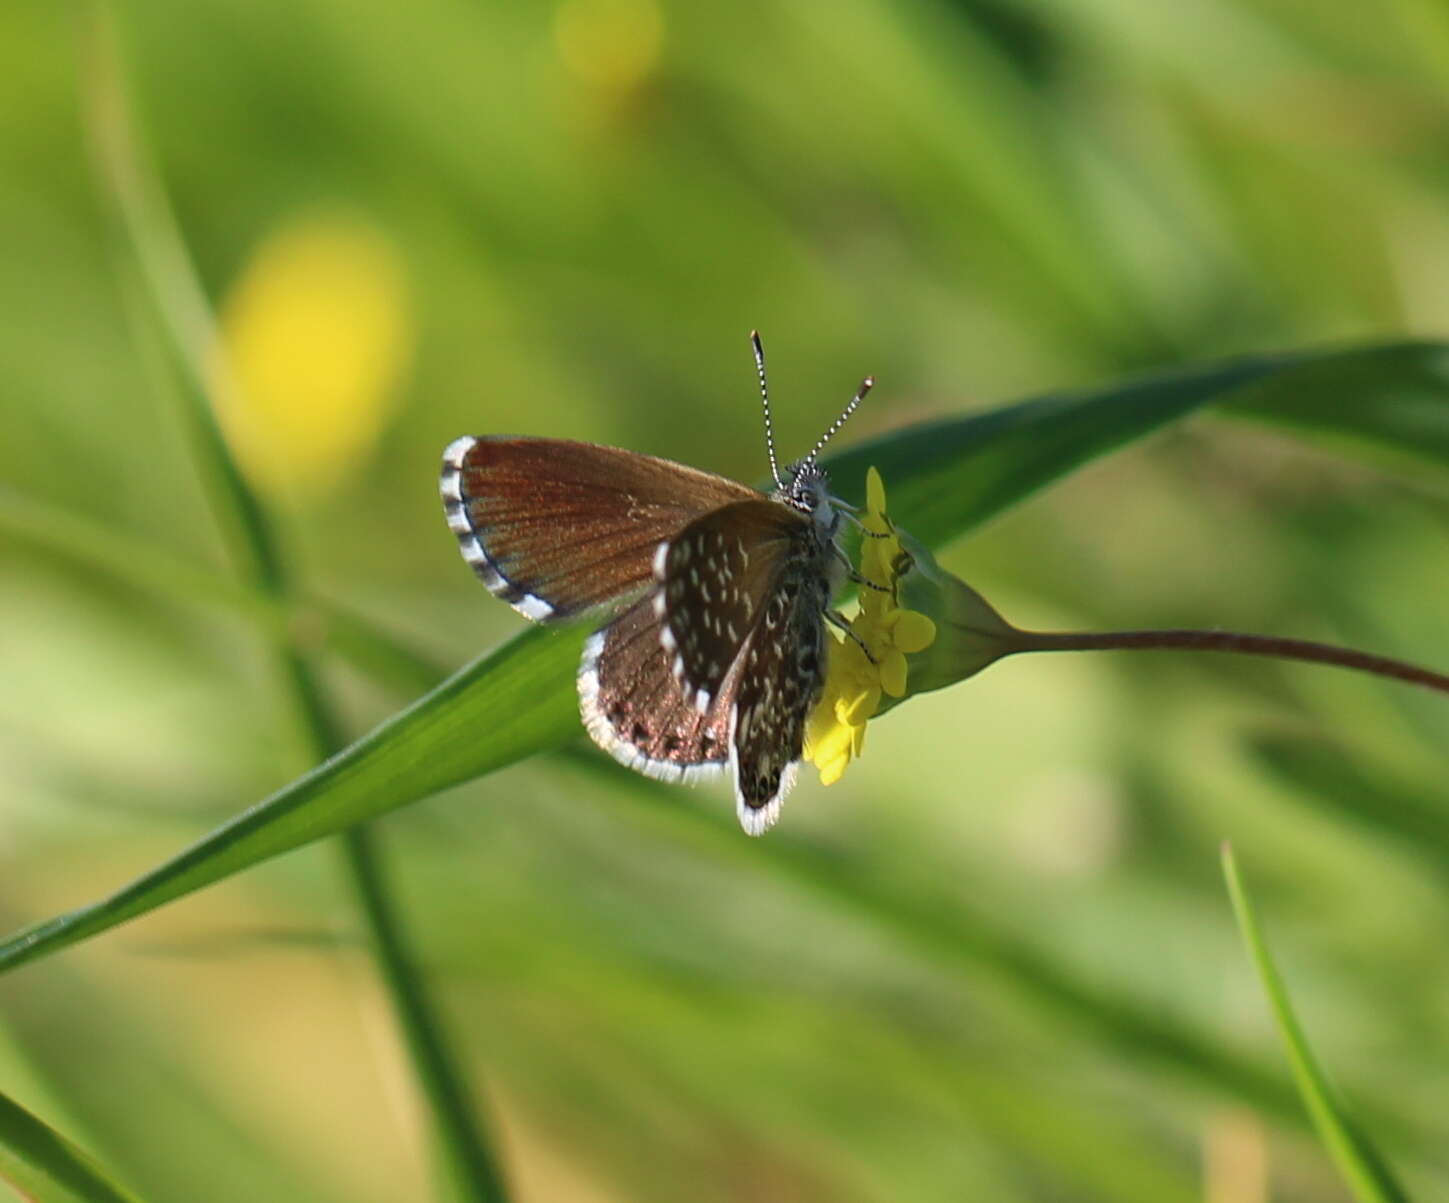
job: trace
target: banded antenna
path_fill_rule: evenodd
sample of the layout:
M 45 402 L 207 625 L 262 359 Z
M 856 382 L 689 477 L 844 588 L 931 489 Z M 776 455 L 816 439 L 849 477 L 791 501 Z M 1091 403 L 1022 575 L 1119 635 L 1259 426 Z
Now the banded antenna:
M 779 473 L 775 445 L 771 412 L 767 384 L 765 360 L 762 344 L 757 331 L 752 331 L 750 336 L 755 358 L 764 415 L 767 449 L 772 475 L 777 488 L 783 490 L 785 486 Z
M 851 401 L 820 438 L 813 449 L 805 458 L 806 463 L 814 464 L 819 454 L 831 438 L 840 430 L 875 384 L 874 376 L 867 376 L 862 382 Z

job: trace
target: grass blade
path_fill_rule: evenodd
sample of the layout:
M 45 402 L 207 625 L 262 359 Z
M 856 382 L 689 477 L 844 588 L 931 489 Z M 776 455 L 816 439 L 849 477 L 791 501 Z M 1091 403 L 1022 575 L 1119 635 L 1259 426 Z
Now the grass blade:
M 58 1132 L 5 1095 L 0 1093 L 0 1180 L 9 1183 L 24 1198 L 39 1203 L 140 1203 L 139 1197 L 114 1182 L 90 1156 Z
M 285 606 L 295 591 L 264 501 L 251 489 L 219 428 L 216 390 L 233 386 L 221 372 L 215 324 L 187 250 L 157 179 L 140 151 L 122 79 L 121 60 L 109 9 L 100 9 L 92 33 L 90 108 L 96 148 L 159 338 L 180 380 L 184 422 L 215 512 L 243 577 L 261 594 Z M 341 832 L 341 858 L 345 876 L 369 929 L 375 960 L 391 998 L 422 1092 L 429 1104 L 441 1153 L 456 1192 L 480 1203 L 502 1203 L 507 1195 L 467 1089 L 454 1066 L 424 983 L 406 949 L 402 924 L 382 877 L 377 837 L 351 824 Z M 282 684 L 293 705 L 310 761 L 323 763 L 347 743 L 307 650 L 289 634 L 269 641 Z
M 1240 931 L 1267 994 L 1302 1100 L 1328 1152 L 1360 1203 L 1408 1203 L 1408 1197 L 1364 1132 L 1353 1121 L 1325 1077 L 1297 1019 L 1283 981 L 1271 957 L 1230 846 L 1225 844 L 1222 851 L 1223 870 Z

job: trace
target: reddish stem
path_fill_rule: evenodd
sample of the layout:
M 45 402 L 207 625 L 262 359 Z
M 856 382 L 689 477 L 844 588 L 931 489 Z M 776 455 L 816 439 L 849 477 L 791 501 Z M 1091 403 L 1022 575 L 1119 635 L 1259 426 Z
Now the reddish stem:
M 1049 632 L 1015 631 L 1008 652 L 1130 649 L 1153 650 L 1216 651 L 1329 664 L 1403 681 L 1449 694 L 1449 676 L 1400 660 L 1311 641 L 1215 630 L 1172 629 L 1110 632 Z

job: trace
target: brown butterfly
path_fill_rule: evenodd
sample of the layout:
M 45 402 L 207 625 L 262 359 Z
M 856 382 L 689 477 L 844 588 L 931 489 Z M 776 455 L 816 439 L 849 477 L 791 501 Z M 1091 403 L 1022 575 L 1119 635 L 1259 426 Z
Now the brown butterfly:
M 823 687 L 831 598 L 849 565 L 836 542 L 845 507 L 831 496 L 817 456 L 871 389 L 870 377 L 808 455 L 780 472 L 776 459 L 761 343 L 752 333 L 774 489 L 768 495 L 720 476 L 637 452 L 575 441 L 511 436 L 461 436 L 444 450 L 441 490 L 449 526 L 458 537 L 462 554 L 490 590 L 533 621 L 548 623 L 603 616 L 609 619 L 585 644 L 578 680 L 583 721 L 594 740 L 621 763 L 653 777 L 685 783 L 732 769 L 739 817 L 746 833 L 760 835 L 775 822 L 801 756 L 806 720 Z

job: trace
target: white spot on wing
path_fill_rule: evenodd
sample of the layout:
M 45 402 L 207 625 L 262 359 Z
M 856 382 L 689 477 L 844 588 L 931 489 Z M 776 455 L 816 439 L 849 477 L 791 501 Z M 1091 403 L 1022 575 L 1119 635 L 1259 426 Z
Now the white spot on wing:
M 461 502 L 449 502 L 446 509 L 446 516 L 449 527 L 455 534 L 460 535 L 472 533 L 472 523 L 466 511 Z
M 478 441 L 477 436 L 464 435 L 455 439 L 444 449 L 443 456 L 444 464 L 455 468 L 460 467 L 467 454 Z
M 450 506 L 462 504 L 461 485 L 461 474 L 463 462 L 468 453 L 477 441 L 476 437 L 465 435 L 454 440 L 443 450 L 443 468 L 440 484 L 440 490 L 444 501 Z
M 550 617 L 554 612 L 554 607 L 543 599 L 531 594 L 526 594 L 514 604 L 514 608 L 526 617 L 534 621 L 542 621 Z
M 798 763 L 791 763 L 783 770 L 779 790 L 764 806 L 756 808 L 746 805 L 738 782 L 738 765 L 732 753 L 731 763 L 735 770 L 735 788 L 737 804 L 737 814 L 743 830 L 750 836 L 761 836 L 778 822 L 784 798 L 793 789 Z
M 737 813 L 742 827 L 746 834 L 757 837 L 762 835 L 778 821 L 783 799 L 778 795 L 765 806 L 757 809 L 747 806 L 737 793 Z

